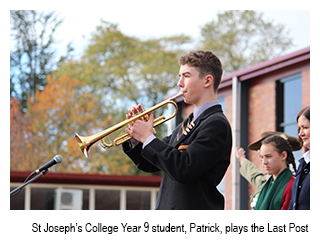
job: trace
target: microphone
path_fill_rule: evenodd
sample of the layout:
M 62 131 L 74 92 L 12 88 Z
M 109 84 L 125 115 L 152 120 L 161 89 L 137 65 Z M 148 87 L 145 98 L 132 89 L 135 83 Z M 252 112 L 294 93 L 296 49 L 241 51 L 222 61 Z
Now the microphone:
M 43 171 L 44 170 L 49 168 L 56 164 L 61 163 L 63 159 L 61 155 L 56 155 L 53 159 L 48 162 L 33 172 L 31 173 L 29 177 L 30 177 Z

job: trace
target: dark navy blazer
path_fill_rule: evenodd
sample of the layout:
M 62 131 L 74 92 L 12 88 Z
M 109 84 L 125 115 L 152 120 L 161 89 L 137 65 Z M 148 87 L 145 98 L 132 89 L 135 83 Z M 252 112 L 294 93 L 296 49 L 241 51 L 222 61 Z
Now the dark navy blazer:
M 289 210 L 310 210 L 310 161 L 307 165 L 303 157 L 302 159 L 299 160 L 300 163 L 296 174 L 296 178 L 293 184 L 292 189 L 292 196 L 289 207 Z
M 123 144 L 123 150 L 133 161 L 140 170 L 149 172 L 162 171 L 163 175 L 156 205 L 156 209 L 217 209 L 221 210 L 224 209 L 224 196 L 216 189 L 222 179 L 230 163 L 230 157 L 232 142 L 232 135 L 229 123 L 222 111 L 220 104 L 207 109 L 195 120 L 194 125 L 190 132 L 183 136 L 177 141 L 177 135 L 181 125 L 176 128 L 170 136 L 160 140 L 157 138 L 153 139 L 143 150 L 141 142 L 132 150 L 127 142 Z

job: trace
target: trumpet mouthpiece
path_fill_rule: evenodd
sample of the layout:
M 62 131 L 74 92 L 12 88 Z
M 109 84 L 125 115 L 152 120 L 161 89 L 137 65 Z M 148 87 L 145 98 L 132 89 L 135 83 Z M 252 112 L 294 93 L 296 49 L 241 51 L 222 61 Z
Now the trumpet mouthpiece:
M 183 92 L 179 92 L 179 93 L 172 97 L 172 99 L 175 99 L 180 97 L 183 96 Z

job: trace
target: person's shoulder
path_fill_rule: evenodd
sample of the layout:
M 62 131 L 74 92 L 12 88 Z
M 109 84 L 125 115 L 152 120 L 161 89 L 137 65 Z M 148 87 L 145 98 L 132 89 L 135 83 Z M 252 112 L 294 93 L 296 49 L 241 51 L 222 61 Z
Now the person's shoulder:
M 285 192 L 290 190 L 291 191 L 293 183 L 294 183 L 295 178 L 292 176 L 288 182 L 285 189 Z

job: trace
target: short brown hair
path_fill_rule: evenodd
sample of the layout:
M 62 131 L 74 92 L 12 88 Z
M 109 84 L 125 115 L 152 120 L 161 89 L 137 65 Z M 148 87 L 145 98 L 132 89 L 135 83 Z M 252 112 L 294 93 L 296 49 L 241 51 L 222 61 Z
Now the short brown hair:
M 198 51 L 194 51 L 180 58 L 179 63 L 181 65 L 186 65 L 186 64 L 190 66 L 195 67 L 199 70 L 200 73 L 199 76 L 201 78 L 205 77 L 204 76 L 209 74 L 213 76 L 214 80 L 213 88 L 216 93 L 217 91 L 221 81 L 222 72 L 223 72 L 221 63 L 218 57 L 211 52 L 212 51 L 206 51 L 200 50 Z

